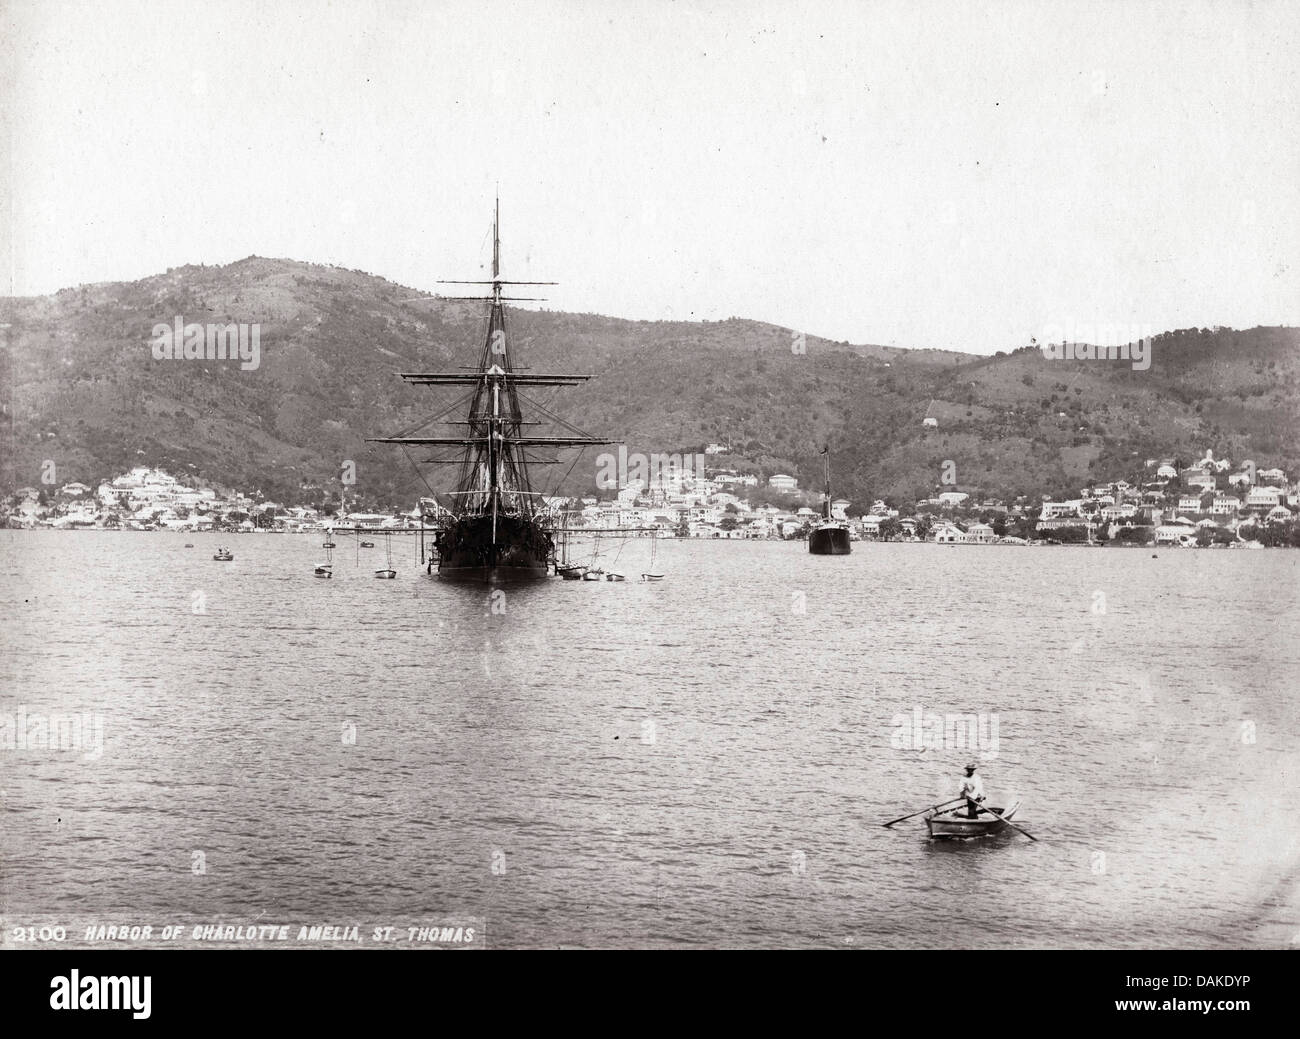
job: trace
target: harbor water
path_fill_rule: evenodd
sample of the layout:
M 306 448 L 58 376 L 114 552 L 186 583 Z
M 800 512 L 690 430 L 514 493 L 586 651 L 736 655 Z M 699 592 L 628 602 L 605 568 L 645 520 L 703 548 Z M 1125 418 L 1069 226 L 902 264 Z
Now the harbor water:
M 627 573 L 627 583 L 549 581 L 498 590 L 438 583 L 418 564 L 414 537 L 391 539 L 396 580 L 374 580 L 387 554 L 338 537 L 333 580 L 314 579 L 321 535 L 210 535 L 112 532 L 0 531 L 0 713 L 8 743 L 0 749 L 0 907 L 7 946 L 22 925 L 149 922 L 361 924 L 472 919 L 488 947 L 1278 947 L 1300 943 L 1300 823 L 1291 802 L 1299 763 L 1300 552 L 854 544 L 850 557 L 814 557 L 799 543 L 661 541 L 655 565 L 665 579 L 641 584 L 650 542 L 630 541 L 607 566 Z M 923 819 L 881 823 L 953 797 L 967 761 L 976 760 L 992 805 L 1022 804 L 1015 820 L 1039 841 L 1012 832 L 972 842 L 928 842 Z M 86 720 L 75 747 L 41 735 L 29 720 L 60 714 Z M 233 562 L 212 560 L 218 543 L 233 549 Z

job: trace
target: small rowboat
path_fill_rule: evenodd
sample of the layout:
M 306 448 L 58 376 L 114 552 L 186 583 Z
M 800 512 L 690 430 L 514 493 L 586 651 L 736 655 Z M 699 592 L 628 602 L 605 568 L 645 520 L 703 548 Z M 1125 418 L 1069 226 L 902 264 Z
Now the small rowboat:
M 557 567 L 556 572 L 563 580 L 581 580 L 586 569 L 580 566 L 572 565 L 574 566 L 561 566 Z
M 225 548 L 219 548 L 217 552 L 213 556 L 214 561 L 233 561 L 234 555 Z
M 314 571 L 314 576 L 318 578 L 332 578 L 332 567 L 328 565 L 324 565 L 320 566 L 317 566 Z
M 600 581 L 605 579 L 605 572 L 598 568 L 589 568 L 583 572 L 582 577 L 583 581 Z
M 336 543 L 328 540 L 322 543 L 322 547 L 328 549 L 332 549 L 336 547 Z
M 994 805 L 991 810 L 1004 818 L 998 818 L 992 815 L 988 809 L 981 808 L 979 817 L 975 819 L 966 818 L 967 807 L 963 805 L 955 810 L 927 816 L 925 820 L 932 839 L 957 839 L 979 837 L 998 833 L 1006 829 L 1005 819 L 1013 818 L 1020 805 L 1018 800 L 1007 809 Z
M 361 541 L 359 545 L 360 548 L 375 548 L 375 543 L 370 541 Z
M 396 575 L 396 571 L 393 569 L 381 569 L 375 571 L 375 578 L 380 579 L 395 579 Z

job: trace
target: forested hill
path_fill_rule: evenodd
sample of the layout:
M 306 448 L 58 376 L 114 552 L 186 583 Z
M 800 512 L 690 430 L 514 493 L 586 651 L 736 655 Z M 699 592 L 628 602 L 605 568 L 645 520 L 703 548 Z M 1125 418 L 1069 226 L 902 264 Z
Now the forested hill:
M 630 452 L 696 452 L 712 441 L 731 447 L 716 463 L 762 474 L 790 473 L 804 486 L 820 483 L 819 449 L 831 445 L 837 493 L 862 505 L 882 496 L 905 502 L 933 493 L 949 460 L 959 489 L 983 495 L 1060 494 L 1092 480 L 1132 475 L 1149 457 L 1217 455 L 1300 470 L 1299 329 L 1181 330 L 1156 336 L 1148 371 L 1122 361 L 1053 360 L 1029 346 L 990 356 L 831 342 L 756 321 L 650 322 L 546 310 L 510 312 L 515 364 L 541 371 L 592 374 L 581 388 L 539 393 L 537 399 L 571 424 L 625 441 Z M 355 501 L 402 505 L 427 489 L 401 449 L 363 442 L 413 425 L 456 399 L 447 392 L 407 387 L 394 372 L 453 369 L 475 363 L 483 325 L 478 304 L 408 301 L 419 292 L 364 273 L 291 261 L 253 257 L 221 267 L 189 266 L 135 282 L 88 285 L 44 297 L 0 300 L 5 346 L 0 361 L 10 433 L 3 446 L 5 490 L 39 483 L 43 464 L 54 461 L 59 482 L 94 482 L 142 463 L 290 503 L 336 493 L 342 460 L 356 462 Z M 155 324 L 184 321 L 260 324 L 260 364 L 250 371 L 235 361 L 157 360 L 150 349 Z M 578 458 L 566 453 L 545 489 L 594 491 L 597 448 Z

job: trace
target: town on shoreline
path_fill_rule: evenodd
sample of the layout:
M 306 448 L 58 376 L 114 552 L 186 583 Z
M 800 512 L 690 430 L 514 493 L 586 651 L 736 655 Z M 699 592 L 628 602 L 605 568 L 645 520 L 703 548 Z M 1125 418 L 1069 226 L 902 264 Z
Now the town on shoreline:
M 1210 451 L 1190 465 L 1173 458 L 1146 460 L 1140 478 L 1083 486 L 1077 498 L 1004 501 L 951 489 L 919 502 L 907 512 L 883 499 L 860 511 L 844 498 L 830 502 L 830 521 L 846 526 L 853 540 L 923 542 L 951 545 L 1163 545 L 1187 547 L 1300 547 L 1300 487 L 1281 469 L 1215 458 Z M 298 533 L 352 527 L 391 533 L 419 529 L 438 505 L 424 498 L 410 510 L 346 511 L 346 501 L 286 505 L 236 491 L 226 491 L 140 465 L 93 488 L 82 483 L 20 488 L 0 505 L 0 526 L 16 529 L 84 529 L 242 533 Z M 824 519 L 822 496 L 799 489 L 796 477 L 774 473 L 763 484 L 757 475 L 671 463 L 642 478 L 621 480 L 613 498 L 549 496 L 543 502 L 555 525 L 573 533 L 614 534 L 624 531 L 697 539 L 799 540 Z

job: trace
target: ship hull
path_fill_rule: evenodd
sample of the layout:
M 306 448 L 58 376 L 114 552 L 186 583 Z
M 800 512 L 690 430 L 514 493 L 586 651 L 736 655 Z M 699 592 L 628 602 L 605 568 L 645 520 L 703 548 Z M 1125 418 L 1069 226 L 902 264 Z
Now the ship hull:
M 849 531 L 842 527 L 831 527 L 823 526 L 813 530 L 809 537 L 809 550 L 810 554 L 829 555 L 847 555 L 851 552 Z
M 489 584 L 510 583 L 545 579 L 550 575 L 546 562 L 534 560 L 526 563 L 513 565 L 487 565 L 472 563 L 468 565 L 456 565 L 457 561 L 439 561 L 436 575 L 439 580 L 464 583 L 485 583 Z
M 491 516 L 471 517 L 455 521 L 440 532 L 436 541 L 438 579 L 466 583 L 509 583 L 544 579 L 549 576 L 553 542 L 548 531 L 532 520 L 508 515 L 498 517 L 494 525 Z

